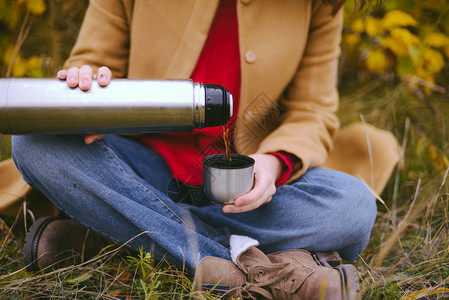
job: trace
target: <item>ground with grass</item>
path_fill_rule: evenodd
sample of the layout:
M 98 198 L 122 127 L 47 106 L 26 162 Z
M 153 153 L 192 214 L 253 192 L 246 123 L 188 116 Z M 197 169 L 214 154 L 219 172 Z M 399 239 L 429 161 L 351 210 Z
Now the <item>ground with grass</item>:
M 378 197 L 378 215 L 369 245 L 356 263 L 361 276 L 364 299 L 449 299 L 449 274 L 448 221 L 449 197 L 447 180 L 448 170 L 448 142 L 447 131 L 449 127 L 447 95 L 433 95 L 424 102 L 418 99 L 409 89 L 394 81 L 382 79 L 377 79 L 343 96 L 341 110 L 342 120 L 352 114 L 351 120 L 358 116 L 368 122 L 393 131 L 402 146 L 401 161 L 383 194 Z

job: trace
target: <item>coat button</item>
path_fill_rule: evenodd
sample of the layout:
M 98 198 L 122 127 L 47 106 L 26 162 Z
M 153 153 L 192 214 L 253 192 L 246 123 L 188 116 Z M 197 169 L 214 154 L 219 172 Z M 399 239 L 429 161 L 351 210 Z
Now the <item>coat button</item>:
M 240 0 L 240 1 L 243 5 L 247 5 L 250 4 L 251 0 Z
M 250 50 L 245 53 L 245 61 L 250 64 L 255 63 L 255 62 L 257 58 L 257 57 L 254 51 Z

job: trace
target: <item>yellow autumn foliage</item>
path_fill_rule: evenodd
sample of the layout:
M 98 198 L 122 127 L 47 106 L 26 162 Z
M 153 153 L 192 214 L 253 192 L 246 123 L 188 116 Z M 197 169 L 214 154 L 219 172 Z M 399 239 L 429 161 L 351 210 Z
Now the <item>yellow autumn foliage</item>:
M 42 61 L 40 57 L 36 56 L 32 56 L 29 58 L 24 58 L 19 55 L 18 55 L 14 61 L 12 71 L 12 75 L 15 77 L 42 77 L 44 76 L 41 65 L 42 65 Z
M 390 35 L 394 38 L 408 46 L 415 46 L 419 45 L 420 41 L 418 37 L 410 32 L 409 30 L 402 28 L 395 28 L 390 31 Z
M 383 16 L 378 11 L 363 18 L 356 16 L 351 22 L 347 22 L 348 31 L 343 36 L 343 46 L 351 51 L 352 55 L 358 53 L 363 60 L 367 70 L 373 73 L 383 73 L 390 69 L 400 78 L 405 75 L 410 75 L 422 79 L 421 83 L 417 81 L 416 87 L 422 89 L 428 94 L 432 93 L 432 84 L 436 84 L 437 79 L 445 75 L 441 73 L 449 61 L 449 27 L 445 27 L 444 22 L 449 23 L 445 21 L 440 21 L 440 27 L 432 26 L 427 26 L 421 15 L 414 13 L 413 15 L 398 9 L 385 12 Z
M 422 61 L 420 65 L 420 66 L 425 73 L 430 74 L 435 74 L 440 72 L 443 68 L 445 64 L 444 58 L 441 52 L 431 49 L 425 49 L 422 56 Z
M 382 20 L 383 27 L 387 30 L 392 29 L 397 27 L 416 26 L 417 26 L 417 21 L 410 15 L 409 14 L 399 10 L 393 10 L 386 13 Z
M 359 18 L 355 20 L 354 21 L 351 25 L 350 28 L 353 32 L 363 32 L 365 27 L 363 20 L 361 18 Z
M 8 7 L 8 17 L 9 17 L 7 22 L 5 22 L 9 30 L 10 30 L 18 26 L 21 19 L 20 9 L 18 5 L 10 5 L 12 6 Z
M 449 47 L 444 47 L 443 46 L 442 51 L 449 60 Z
M 390 50 L 397 56 L 405 56 L 410 54 L 411 47 L 415 47 L 419 45 L 420 41 L 418 37 L 410 32 L 410 31 L 404 28 L 395 28 L 391 30 L 389 35 L 381 39 L 381 44 L 386 48 Z
M 365 19 L 365 31 L 369 36 L 373 36 L 373 37 L 382 35 L 384 32 L 383 26 L 381 20 L 370 16 Z
M 439 48 L 445 46 L 449 46 L 449 36 L 446 35 L 441 33 L 433 32 L 428 35 L 426 40 L 426 44 L 432 47 Z
M 11 71 L 11 75 L 15 77 L 22 77 L 26 76 L 35 77 L 43 77 L 44 75 L 42 68 L 42 59 L 38 56 L 32 56 L 28 58 L 24 58 L 20 52 L 20 51 L 14 55 L 14 46 L 10 45 L 6 50 L 3 55 L 3 64 L 8 66 L 13 58 L 14 59 Z
M 392 37 L 391 36 L 387 36 L 387 37 L 381 39 L 381 44 L 384 48 L 388 49 L 393 52 L 394 55 L 399 56 L 407 55 L 408 54 L 408 50 L 407 46 L 402 43 L 398 43 L 398 41 Z
M 36 15 L 40 15 L 44 13 L 46 9 L 46 5 L 44 0 L 25 0 L 25 2 L 27 9 L 31 14 Z
M 381 48 L 377 48 L 369 53 L 365 61 L 365 64 L 368 70 L 375 73 L 382 73 L 387 69 L 388 65 L 388 61 L 387 57 L 385 53 Z
M 343 40 L 345 44 L 345 46 L 351 49 L 353 48 L 360 42 L 361 38 L 359 34 L 353 33 L 348 33 L 350 34 L 346 34 L 343 38 Z
M 3 64 L 8 65 L 9 65 L 10 62 L 14 54 L 14 47 L 11 45 L 9 45 L 6 49 L 5 51 L 4 49 L 2 60 L 3 60 Z

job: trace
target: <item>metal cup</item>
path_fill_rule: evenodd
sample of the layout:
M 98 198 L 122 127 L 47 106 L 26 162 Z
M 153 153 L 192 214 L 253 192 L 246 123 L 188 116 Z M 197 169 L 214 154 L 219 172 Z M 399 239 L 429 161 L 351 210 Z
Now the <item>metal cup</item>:
M 217 154 L 208 156 L 203 159 L 203 190 L 207 198 L 213 202 L 221 205 L 234 203 L 234 199 L 248 192 L 253 188 L 254 180 L 254 173 L 253 168 L 255 163 L 254 159 L 248 156 L 236 154 L 232 154 L 232 161 L 228 161 L 226 154 Z

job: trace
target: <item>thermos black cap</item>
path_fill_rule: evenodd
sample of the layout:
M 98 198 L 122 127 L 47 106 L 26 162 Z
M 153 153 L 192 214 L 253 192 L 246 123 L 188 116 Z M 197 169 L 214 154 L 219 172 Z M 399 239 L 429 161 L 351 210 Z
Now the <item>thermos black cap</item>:
M 230 94 L 229 90 L 219 85 L 205 84 L 205 99 L 206 97 L 205 106 L 205 127 L 209 127 L 225 125 L 229 120 L 232 115 L 232 95 Z

